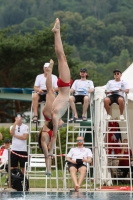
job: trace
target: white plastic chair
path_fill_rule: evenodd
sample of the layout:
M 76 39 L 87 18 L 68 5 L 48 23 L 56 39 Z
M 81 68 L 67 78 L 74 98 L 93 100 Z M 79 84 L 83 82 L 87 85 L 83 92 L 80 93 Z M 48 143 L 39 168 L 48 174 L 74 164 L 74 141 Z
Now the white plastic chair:
M 64 168 L 64 178 L 63 187 L 66 192 L 67 188 L 70 189 L 70 183 L 69 185 L 70 181 L 70 178 L 72 181 L 70 174 L 68 170 L 68 166 L 66 161 Z M 85 179 L 85 188 L 87 193 L 88 187 L 88 181 L 92 180 L 90 178 L 90 165 L 91 164 L 87 163 L 87 167 Z M 68 188 L 67 185 L 67 179 L 68 181 Z M 77 177 L 79 174 L 80 173 L 77 173 Z M 91 185 L 90 186 L 91 188 Z
M 54 176 L 56 177 L 52 176 L 48 177 L 45 173 L 46 173 L 46 165 L 45 161 L 44 156 L 43 154 L 30 154 L 29 157 L 29 164 L 27 161 L 25 164 L 24 180 L 23 187 L 23 192 L 25 189 L 25 179 L 27 176 L 27 179 L 39 180 L 40 179 L 45 180 L 45 188 L 47 191 L 47 180 L 49 177 L 50 181 L 50 188 L 51 186 L 51 179 L 52 179 L 56 180 L 56 184 L 58 188 L 58 177 Z M 50 167 L 55 169 L 57 167 L 54 165 L 50 165 L 52 166 Z

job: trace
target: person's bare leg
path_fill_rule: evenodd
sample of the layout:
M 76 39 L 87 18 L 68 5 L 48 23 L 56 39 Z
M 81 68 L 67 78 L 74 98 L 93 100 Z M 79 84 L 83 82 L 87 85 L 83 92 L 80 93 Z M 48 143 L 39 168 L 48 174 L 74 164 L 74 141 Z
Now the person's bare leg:
M 38 102 L 40 97 L 39 96 L 37 93 L 33 93 L 32 100 L 32 104 L 33 108 L 34 116 L 38 116 Z
M 46 174 L 50 174 L 51 172 L 51 163 L 50 159 L 48 155 L 48 149 L 47 145 L 49 142 L 49 138 L 47 137 L 50 137 L 45 135 L 47 134 L 43 135 L 43 133 L 41 139 L 41 144 L 43 152 L 45 157 L 45 161 L 47 170 Z
M 82 116 L 86 116 L 87 111 L 89 103 L 89 98 L 90 97 L 86 96 L 84 97 L 83 110 Z
M 86 173 L 86 167 L 80 167 L 78 171 L 79 171 L 80 175 L 78 179 L 78 183 L 79 187 L 80 187 L 85 177 Z
M 64 123 L 65 122 L 61 119 L 59 119 L 58 126 L 58 128 L 62 127 Z
M 23 168 L 21 168 L 22 173 L 24 174 L 25 169 Z
M 53 91 L 52 84 L 52 72 L 54 63 L 52 59 L 50 59 L 50 64 L 46 69 L 47 73 L 46 84 L 47 92 L 51 91 L 52 89 Z
M 108 115 L 110 115 L 110 103 L 111 103 L 109 98 L 107 96 L 104 100 L 104 106 Z
M 52 117 L 53 127 L 53 133 L 52 134 L 50 146 L 49 155 L 53 155 L 53 151 L 55 147 L 56 141 L 56 139 L 58 127 L 59 120 L 58 119 L 58 114 L 56 113 L 52 113 Z
M 70 105 L 73 112 L 75 118 L 78 118 L 78 116 L 75 103 L 75 98 L 72 96 L 70 96 L 69 99 Z
M 51 116 L 52 104 L 55 98 L 55 94 L 52 87 L 52 71 L 54 63 L 52 59 L 50 60 L 50 64 L 48 68 L 47 69 L 46 87 L 47 89 L 46 101 L 43 111 L 43 112 L 46 116 L 51 118 Z
M 75 167 L 71 167 L 69 168 L 71 177 L 75 187 L 78 187 L 76 186 L 80 187 L 79 186 L 77 181 L 77 177 L 76 172 L 77 174 L 77 169 Z
M 124 99 L 121 97 L 119 97 L 118 100 L 119 105 L 120 115 L 123 115 L 124 107 Z
M 60 22 L 58 18 L 56 18 L 54 26 L 52 30 L 54 32 L 55 42 L 55 50 L 58 61 L 58 66 L 59 76 L 62 80 L 63 81 L 67 83 L 71 82 L 70 81 L 70 72 L 67 62 L 63 47 L 60 33 Z

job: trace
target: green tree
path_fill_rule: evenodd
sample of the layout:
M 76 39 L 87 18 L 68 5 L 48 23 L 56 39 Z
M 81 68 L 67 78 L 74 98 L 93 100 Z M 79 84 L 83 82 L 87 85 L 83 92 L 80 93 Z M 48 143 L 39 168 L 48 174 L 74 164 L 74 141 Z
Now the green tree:
M 123 38 L 118 36 L 115 36 L 113 37 L 109 40 L 108 45 L 111 52 L 112 50 L 113 54 L 114 55 L 119 55 L 121 51 L 121 48 L 122 50 L 125 46 L 124 39 Z
M 21 33 L 29 32 L 33 32 L 33 28 L 38 29 L 36 30 L 40 30 L 44 28 L 44 21 L 36 18 L 34 17 L 30 18 L 27 18 L 21 23 L 17 26 L 17 30 L 21 30 Z
M 119 69 L 123 70 L 122 71 L 122 72 L 125 71 L 128 66 L 130 59 L 129 53 L 127 49 L 123 49 L 125 50 L 122 50 L 119 58 Z
M 0 83 L 1 87 L 33 87 L 33 84 L 35 80 L 36 75 L 41 73 L 42 72 L 44 62 L 48 62 L 51 57 L 55 62 L 53 73 L 57 75 L 58 77 L 58 72 L 57 61 L 54 49 L 54 39 L 52 31 L 51 33 L 51 28 L 52 27 L 48 28 L 45 27 L 44 29 L 39 31 L 35 30 L 34 31 L 33 33 L 25 33 L 23 36 L 20 32 L 18 33 L 13 33 L 14 29 L 10 28 L 7 28 L 0 31 L 0 58 L 1 56 L 0 63 Z M 72 47 L 68 45 L 64 42 L 64 46 L 65 51 L 69 65 L 70 67 L 75 65 L 74 61 L 72 60 L 70 56 L 72 53 Z M 15 111 L 20 111 L 21 105 L 20 107 L 20 102 L 16 102 L 15 106 Z M 1 111 L 2 115 L 7 115 L 5 116 L 9 117 L 5 112 L 3 114 L 3 106 Z M 64 41 L 64 35 L 62 35 Z

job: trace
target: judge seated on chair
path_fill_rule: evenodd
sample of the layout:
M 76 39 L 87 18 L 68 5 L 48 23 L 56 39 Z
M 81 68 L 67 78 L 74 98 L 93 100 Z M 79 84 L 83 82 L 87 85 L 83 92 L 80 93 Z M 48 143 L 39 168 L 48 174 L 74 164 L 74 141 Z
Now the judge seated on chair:
M 124 106 L 124 93 L 129 93 L 129 87 L 128 83 L 124 80 L 121 80 L 122 72 L 118 69 L 117 69 L 113 71 L 114 76 L 114 80 L 107 81 L 109 82 L 106 84 L 106 88 L 105 92 L 107 96 L 104 100 L 104 106 L 106 110 L 107 114 L 107 116 L 106 120 L 111 120 L 112 118 L 111 114 L 110 113 L 110 107 L 113 103 L 117 103 L 119 105 L 120 115 L 120 120 L 124 120 L 124 114 L 123 116 Z
M 74 184 L 74 187 L 75 191 L 78 191 L 86 175 L 87 165 L 87 163 L 91 163 L 92 161 L 92 153 L 90 149 L 84 147 L 84 138 L 80 136 L 78 136 L 77 139 L 77 147 L 73 148 L 72 147 L 67 155 L 67 158 L 68 166 L 71 177 Z M 79 175 L 78 179 L 76 174 L 78 171 L 80 175 Z
M 70 92 L 72 95 L 74 92 L 74 95 L 69 97 L 69 99 L 70 105 L 74 115 L 73 118 L 70 119 L 70 122 L 78 120 L 78 114 L 76 108 L 75 103 L 81 102 L 83 104 L 82 115 L 82 119 L 83 121 L 87 121 L 86 113 L 89 105 L 90 99 L 90 95 L 94 90 L 94 86 L 93 81 L 87 79 L 88 75 L 87 69 L 83 68 L 81 69 L 80 70 L 80 79 L 75 80 L 71 87 Z

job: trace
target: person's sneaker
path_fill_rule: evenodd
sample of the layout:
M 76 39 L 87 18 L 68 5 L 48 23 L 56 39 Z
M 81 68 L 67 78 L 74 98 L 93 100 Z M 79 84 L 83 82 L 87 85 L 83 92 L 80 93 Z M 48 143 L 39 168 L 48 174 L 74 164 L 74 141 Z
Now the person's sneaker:
M 124 121 L 122 120 L 124 120 L 124 116 L 122 115 L 120 115 L 120 120 Z
M 111 115 L 107 115 L 106 120 L 111 120 L 112 118 L 112 116 Z

